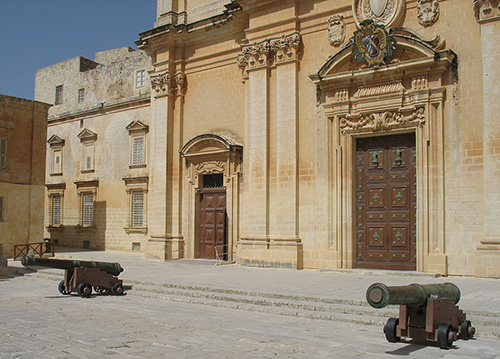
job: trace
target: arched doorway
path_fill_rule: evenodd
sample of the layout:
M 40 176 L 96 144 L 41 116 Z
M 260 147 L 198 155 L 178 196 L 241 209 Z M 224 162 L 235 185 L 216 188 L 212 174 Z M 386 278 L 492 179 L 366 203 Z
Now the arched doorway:
M 187 233 L 186 240 L 186 258 L 207 258 L 234 261 L 234 250 L 239 234 L 238 216 L 239 210 L 239 180 L 241 172 L 241 166 L 242 146 L 237 144 L 235 140 L 216 134 L 202 134 L 191 139 L 185 144 L 180 152 L 185 160 L 187 173 L 186 180 L 188 184 L 183 192 L 183 197 L 186 204 L 186 214 L 187 220 L 183 222 L 183 232 Z

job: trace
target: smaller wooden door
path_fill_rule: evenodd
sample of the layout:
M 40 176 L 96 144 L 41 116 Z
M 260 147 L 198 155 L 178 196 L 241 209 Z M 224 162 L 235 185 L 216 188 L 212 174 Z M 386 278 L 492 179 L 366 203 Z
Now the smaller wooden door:
M 200 195 L 200 239 L 199 244 L 200 258 L 212 259 L 216 259 L 215 247 L 218 246 L 219 253 L 222 253 L 226 251 L 224 247 L 226 243 L 226 190 L 223 188 L 212 188 L 210 189 L 203 189 Z

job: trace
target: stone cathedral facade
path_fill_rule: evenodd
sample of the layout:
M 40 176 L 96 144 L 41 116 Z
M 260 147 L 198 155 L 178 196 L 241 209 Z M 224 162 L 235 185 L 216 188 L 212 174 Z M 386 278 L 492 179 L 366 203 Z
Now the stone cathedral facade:
M 158 0 L 155 27 L 139 34 L 138 50 L 119 49 L 97 54 L 95 60 L 76 58 L 38 71 L 35 99 L 56 104 L 49 112 L 48 135 L 46 233 L 63 245 L 101 249 L 142 251 L 147 257 L 164 260 L 180 258 L 216 258 L 251 266 L 298 268 L 360 268 L 401 270 L 492 277 L 500 277 L 500 119 L 498 49 L 495 36 L 500 29 L 499 0 L 263 0 Z

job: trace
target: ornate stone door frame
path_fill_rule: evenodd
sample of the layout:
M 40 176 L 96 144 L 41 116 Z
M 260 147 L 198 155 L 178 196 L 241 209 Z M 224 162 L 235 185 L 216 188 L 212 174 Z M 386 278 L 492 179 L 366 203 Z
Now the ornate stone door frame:
M 202 177 L 206 174 L 223 173 L 227 199 L 226 207 L 227 215 L 227 259 L 233 261 L 236 243 L 239 236 L 239 188 L 241 169 L 242 147 L 226 137 L 215 134 L 203 134 L 190 139 L 179 152 L 185 158 L 186 172 L 186 186 L 182 197 L 185 204 L 183 227 L 183 233 L 186 233 L 185 252 L 186 258 L 196 258 L 196 240 L 199 234 L 199 225 L 198 210 L 199 194 L 203 188 Z
M 404 52 L 404 61 L 393 60 L 390 64 L 375 68 L 364 68 L 353 62 L 352 45 L 346 46 L 327 61 L 318 73 L 310 76 L 318 87 L 319 100 L 322 104 L 329 128 L 328 140 L 331 188 L 329 209 L 331 224 L 329 246 L 336 254 L 339 268 L 353 268 L 355 264 L 355 187 L 355 170 L 356 138 L 413 132 L 416 136 L 417 170 L 417 271 L 447 273 L 447 259 L 445 246 L 444 165 L 443 122 L 446 93 L 443 78 L 453 63 L 455 56 L 452 51 L 439 51 L 429 43 L 411 34 L 399 37 L 394 33 L 399 50 Z M 403 58 L 403 54 L 396 52 L 394 56 Z

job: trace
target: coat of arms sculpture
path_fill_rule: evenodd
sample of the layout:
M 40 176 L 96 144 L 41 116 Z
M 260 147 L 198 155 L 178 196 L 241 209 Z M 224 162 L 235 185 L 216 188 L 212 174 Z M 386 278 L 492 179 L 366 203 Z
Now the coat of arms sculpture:
M 377 67 L 384 63 L 385 58 L 392 55 L 393 49 L 392 40 L 384 26 L 376 23 L 372 19 L 368 19 L 361 22 L 358 30 L 354 34 L 354 53 L 358 62 L 366 62 L 369 67 Z

